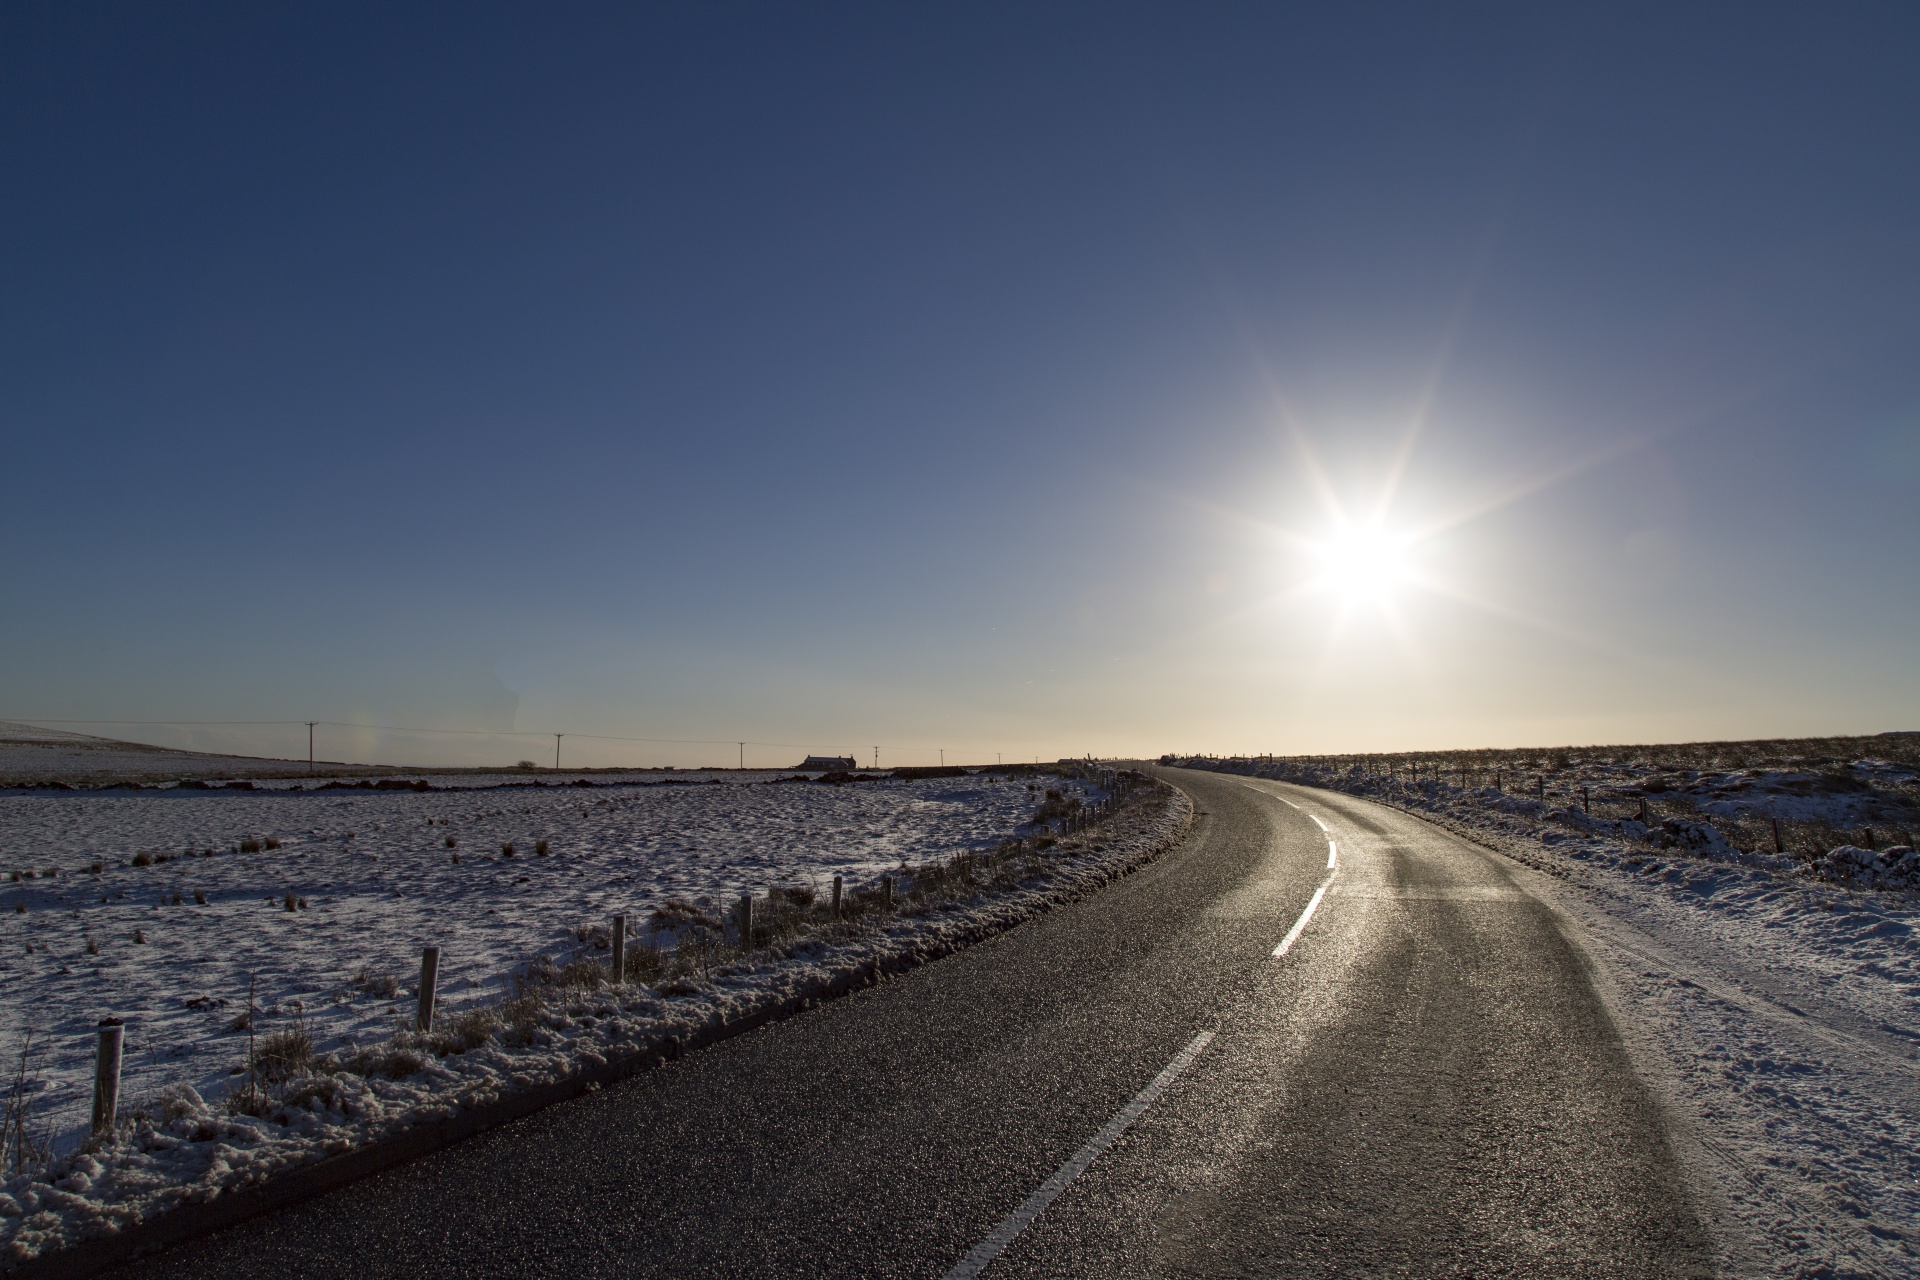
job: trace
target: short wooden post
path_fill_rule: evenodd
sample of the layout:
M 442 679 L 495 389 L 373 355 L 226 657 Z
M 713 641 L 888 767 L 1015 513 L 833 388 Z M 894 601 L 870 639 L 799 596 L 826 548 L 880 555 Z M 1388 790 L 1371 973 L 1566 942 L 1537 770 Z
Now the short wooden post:
M 1869 827 L 1864 830 L 1864 836 L 1866 848 L 1870 851 L 1875 851 L 1876 847 L 1874 833 L 1872 828 Z
M 1774 847 L 1776 854 L 1784 853 L 1784 846 L 1779 819 L 1773 816 L 1771 823 Z
M 612 919 L 611 934 L 611 979 L 616 985 L 625 981 L 625 951 L 626 917 L 622 914 L 616 914 Z
M 91 1132 L 95 1134 L 109 1133 L 115 1128 L 123 1048 L 124 1026 L 121 1019 L 110 1017 L 99 1022 Z
M 1649 818 L 1646 800 L 1644 796 L 1639 799 L 1639 820 L 1642 825 L 1649 825 Z
M 843 879 L 842 875 L 835 875 L 832 882 L 831 899 L 832 916 L 836 919 L 840 918 L 842 913 Z
M 882 877 L 883 899 L 884 905 L 890 909 L 894 906 L 895 890 L 895 877 L 890 875 Z
M 440 948 L 436 946 L 427 946 L 422 951 L 416 1022 L 417 1031 L 423 1034 L 431 1032 L 434 1013 Z
M 750 891 L 741 895 L 738 906 L 738 921 L 742 949 L 751 949 L 753 945 L 754 923 L 753 897 Z
M 1582 786 L 1580 790 L 1583 812 L 1590 816 L 1590 802 L 1589 791 L 1586 786 Z

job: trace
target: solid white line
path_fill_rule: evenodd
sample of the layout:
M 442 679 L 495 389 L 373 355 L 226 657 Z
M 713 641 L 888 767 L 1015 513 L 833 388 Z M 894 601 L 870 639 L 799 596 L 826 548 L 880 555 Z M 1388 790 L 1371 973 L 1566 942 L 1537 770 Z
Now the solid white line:
M 1313 821 L 1325 832 L 1331 831 L 1325 822 L 1316 815 L 1309 814 Z
M 1326 866 L 1330 870 L 1337 868 L 1337 845 L 1333 840 L 1329 839 L 1329 854 Z
M 1285 955 L 1300 936 L 1320 903 L 1333 879 L 1330 875 L 1327 880 L 1316 890 L 1306 907 L 1287 934 L 1271 954 L 1277 958 Z
M 1189 1065 L 1214 1037 L 1211 1031 L 1198 1033 L 1161 1073 L 1114 1116 L 1102 1130 L 1048 1178 L 1029 1198 L 968 1253 L 947 1275 L 944 1280 L 972 1280 L 1081 1173 L 1118 1138 Z

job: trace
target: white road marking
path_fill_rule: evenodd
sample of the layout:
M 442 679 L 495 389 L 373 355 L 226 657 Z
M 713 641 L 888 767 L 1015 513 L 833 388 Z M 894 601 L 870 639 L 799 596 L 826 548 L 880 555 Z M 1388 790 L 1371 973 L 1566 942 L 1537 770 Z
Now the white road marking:
M 1271 954 L 1277 958 L 1285 955 L 1300 936 L 1335 878 L 1330 874 L 1326 881 L 1316 890 L 1306 907 L 1287 934 Z M 1328 858 L 1326 866 L 1331 873 L 1337 870 L 1337 845 L 1331 836 L 1331 829 L 1318 815 L 1306 813 L 1328 837 Z M 1242 784 L 1267 797 L 1277 799 L 1305 812 L 1300 806 L 1282 796 L 1278 796 L 1250 783 Z
M 1266 798 L 1274 799 L 1300 810 L 1299 805 L 1283 796 L 1278 795 L 1252 783 L 1243 783 L 1242 785 L 1249 789 Z
M 1329 876 L 1315 892 L 1306 907 L 1283 939 L 1273 951 L 1272 956 L 1277 958 L 1285 955 L 1300 936 L 1332 883 L 1333 877 Z
M 971 1280 L 990 1264 L 1061 1192 L 1101 1154 L 1110 1147 L 1148 1107 L 1183 1072 L 1214 1037 L 1213 1031 L 1198 1033 L 1177 1056 L 1098 1133 L 1046 1180 L 1020 1207 L 1010 1214 L 949 1272 L 944 1280 Z

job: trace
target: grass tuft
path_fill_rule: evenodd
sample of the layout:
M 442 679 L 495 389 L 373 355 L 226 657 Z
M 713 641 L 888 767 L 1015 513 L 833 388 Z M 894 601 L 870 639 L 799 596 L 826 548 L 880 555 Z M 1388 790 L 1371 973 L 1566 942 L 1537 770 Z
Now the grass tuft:
M 380 998 L 390 999 L 396 996 L 400 987 L 399 979 L 390 974 L 376 974 L 363 965 L 352 981 L 359 990 Z
M 310 1068 L 315 1061 L 315 1047 L 311 1035 L 303 1021 L 297 1019 L 294 1025 L 274 1031 L 260 1039 L 254 1053 L 255 1070 L 260 1078 L 270 1081 L 284 1081 Z

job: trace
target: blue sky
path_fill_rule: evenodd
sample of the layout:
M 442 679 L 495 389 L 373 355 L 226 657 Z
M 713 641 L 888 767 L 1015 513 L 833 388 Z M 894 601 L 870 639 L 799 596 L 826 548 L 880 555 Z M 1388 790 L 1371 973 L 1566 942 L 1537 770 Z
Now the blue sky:
M 7 5 L 0 23 L 0 446 L 6 458 L 0 716 L 179 721 L 280 720 L 762 742 L 765 764 L 811 749 L 883 747 L 882 763 L 1191 750 L 1290 752 L 1920 729 L 1920 15 L 1910 6 L 119 6 Z M 514 739 L 335 732 L 333 756 L 485 763 L 533 753 Z M 1400 563 L 1364 592 L 1326 568 L 1324 549 L 1376 524 Z M 304 750 L 304 728 L 102 729 L 221 749 Z M 580 763 L 730 761 L 734 747 L 580 741 Z

